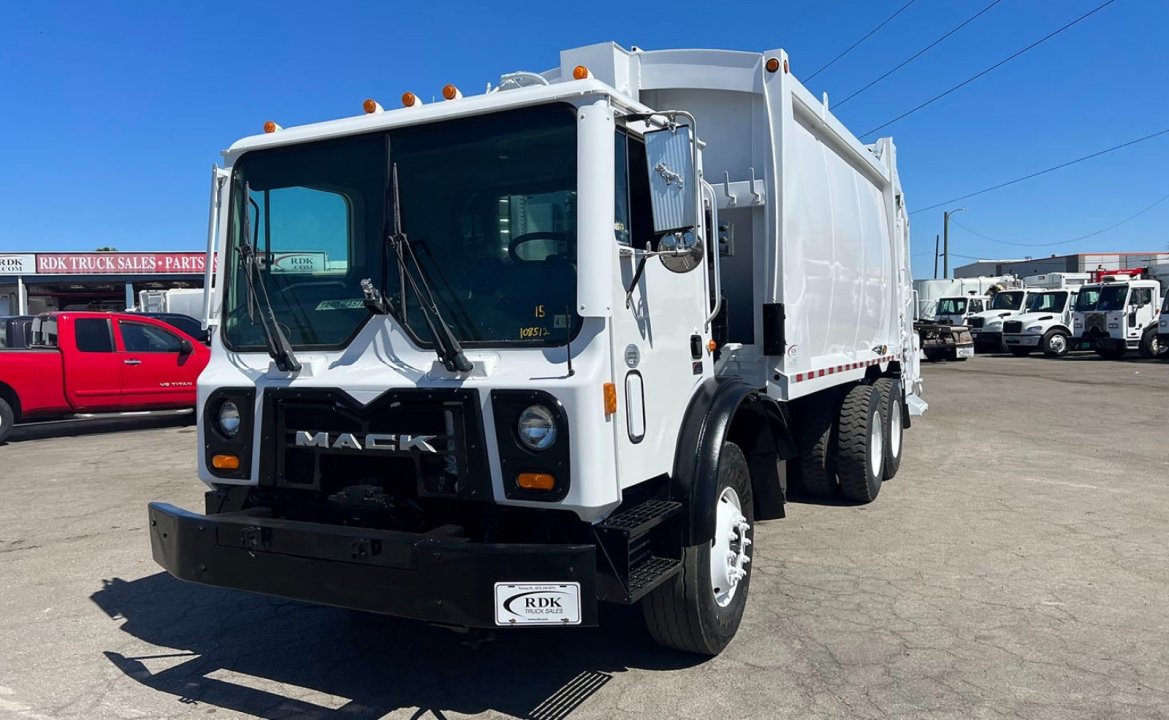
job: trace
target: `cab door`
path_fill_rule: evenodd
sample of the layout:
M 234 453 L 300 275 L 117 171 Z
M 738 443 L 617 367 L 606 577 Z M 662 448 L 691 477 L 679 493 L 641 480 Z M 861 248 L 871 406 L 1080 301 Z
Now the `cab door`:
M 1155 323 L 1158 308 L 1155 303 L 1153 289 L 1149 287 L 1137 287 L 1132 290 L 1127 321 L 1129 338 L 1139 338 L 1144 329 L 1149 325 Z
M 117 408 L 123 402 L 121 395 L 121 359 L 116 351 L 112 326 L 109 318 L 77 317 L 70 324 L 68 316 L 61 316 L 56 320 L 57 326 L 68 325 L 71 329 L 71 336 L 63 337 L 58 341 L 63 357 L 65 394 L 70 406 L 79 413 Z
M 119 340 L 118 352 L 122 360 L 122 384 L 126 402 L 142 409 L 191 406 L 195 401 L 195 382 L 197 375 L 189 365 L 197 361 L 195 344 L 162 325 L 142 320 L 119 319 L 117 323 Z

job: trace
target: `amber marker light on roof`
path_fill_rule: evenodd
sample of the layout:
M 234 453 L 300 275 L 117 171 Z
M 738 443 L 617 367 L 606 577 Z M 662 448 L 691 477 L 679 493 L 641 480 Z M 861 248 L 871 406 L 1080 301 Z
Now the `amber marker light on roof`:
M 413 92 L 407 91 L 402 94 L 401 99 L 402 105 L 405 107 L 413 107 L 422 105 L 423 103 Z
M 363 104 L 363 109 L 366 114 L 374 114 L 383 112 L 384 108 L 374 99 L 370 98 L 365 100 Z
M 445 100 L 451 101 L 452 100 L 456 100 L 462 98 L 462 94 L 454 84 L 447 84 L 442 89 L 442 94 Z
M 778 58 L 772 57 L 766 60 L 765 66 L 767 71 L 771 73 L 774 73 L 778 71 L 780 67 L 780 62 Z
M 591 78 L 592 74 L 586 66 L 578 65 L 573 70 L 573 79 L 580 80 Z
M 264 133 L 273 133 L 282 129 L 282 127 L 273 121 L 266 121 L 263 127 Z

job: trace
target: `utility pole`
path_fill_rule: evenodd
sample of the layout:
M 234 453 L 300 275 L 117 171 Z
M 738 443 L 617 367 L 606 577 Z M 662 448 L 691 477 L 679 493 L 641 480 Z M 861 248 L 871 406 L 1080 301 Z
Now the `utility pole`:
M 965 211 L 967 208 L 961 208 L 944 212 L 943 247 L 943 278 L 949 279 L 949 222 L 951 214 Z
M 938 279 L 938 268 L 939 246 L 940 236 L 936 234 L 935 239 L 934 268 L 934 273 L 933 275 L 934 279 Z

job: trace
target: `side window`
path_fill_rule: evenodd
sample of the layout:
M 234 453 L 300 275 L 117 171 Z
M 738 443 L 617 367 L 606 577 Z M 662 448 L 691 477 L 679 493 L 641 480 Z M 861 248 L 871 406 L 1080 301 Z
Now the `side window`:
M 972 299 L 969 303 L 969 312 L 974 313 L 983 312 L 982 300 L 974 300 Z
M 648 245 L 656 245 L 653 224 L 646 151 L 644 141 L 619 131 L 616 135 L 615 154 L 615 186 L 616 190 L 614 231 L 618 243 L 643 249 Z
M 299 186 L 290 186 L 261 191 L 253 189 L 251 193 L 250 216 L 251 227 L 272 273 L 312 274 L 343 273 L 349 266 L 350 208 L 345 196 L 335 192 Z
M 1134 290 L 1132 303 L 1134 307 L 1141 307 L 1152 303 L 1152 292 L 1150 288 L 1139 288 Z
M 77 319 L 74 325 L 77 349 L 81 352 L 109 353 L 114 349 L 110 325 L 108 319 Z
M 140 323 L 123 321 L 119 323 L 126 352 L 151 353 L 177 353 L 181 351 L 181 341 L 176 335 L 156 327 Z

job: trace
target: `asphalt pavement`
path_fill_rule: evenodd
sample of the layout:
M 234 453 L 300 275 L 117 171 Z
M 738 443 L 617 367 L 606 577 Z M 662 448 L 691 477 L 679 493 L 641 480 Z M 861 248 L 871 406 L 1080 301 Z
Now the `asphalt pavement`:
M 1169 718 L 1169 362 L 1101 360 L 1088 355 L 1055 360 L 993 356 L 926 366 L 927 413 L 908 430 L 901 472 L 869 507 L 791 503 L 788 518 L 759 525 L 750 601 L 739 636 L 721 656 L 706 661 L 652 647 L 634 609 L 609 608 L 597 629 L 525 629 L 500 633 L 488 642 L 420 624 L 186 584 L 165 575 L 151 560 L 145 506 L 152 499 L 200 510 L 203 488 L 194 476 L 195 432 L 184 417 L 126 417 L 20 428 L 0 451 L 0 717 L 33 720 L 76 718 L 450 718 L 466 716 L 556 718 Z

